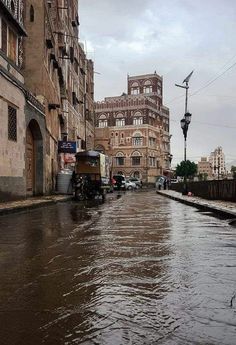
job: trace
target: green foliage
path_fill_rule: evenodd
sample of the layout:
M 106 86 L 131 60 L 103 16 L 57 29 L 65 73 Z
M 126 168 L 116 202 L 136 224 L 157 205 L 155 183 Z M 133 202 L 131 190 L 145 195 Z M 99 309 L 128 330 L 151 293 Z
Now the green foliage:
M 195 177 L 194 176 L 197 172 L 197 164 L 188 160 L 186 162 L 184 161 L 177 165 L 176 170 L 176 175 L 182 177 L 191 178 Z
M 231 166 L 231 172 L 234 179 L 236 179 L 236 166 Z

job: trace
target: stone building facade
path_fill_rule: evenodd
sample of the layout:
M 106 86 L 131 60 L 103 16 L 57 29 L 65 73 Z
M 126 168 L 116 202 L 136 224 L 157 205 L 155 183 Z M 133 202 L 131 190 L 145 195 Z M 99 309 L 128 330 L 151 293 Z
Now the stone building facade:
M 78 151 L 85 148 L 87 142 L 92 149 L 94 144 L 93 71 L 93 62 L 87 59 L 83 47 L 78 41 L 79 33 L 78 0 L 52 0 L 48 1 L 38 0 L 0 0 L 0 118 L 1 122 L 0 137 L 0 196 L 2 200 L 40 194 L 49 193 L 55 190 L 56 175 L 60 166 L 69 166 L 74 162 L 58 155 L 58 140 L 76 141 Z
M 163 78 L 156 73 L 137 76 L 128 76 L 127 81 L 127 85 L 128 93 L 117 97 L 106 97 L 104 101 L 95 103 L 95 148 L 108 154 L 111 158 L 112 174 L 121 173 L 127 176 L 133 176 L 141 178 L 144 182 L 151 183 L 155 182 L 157 176 L 163 174 L 168 175 L 170 171 L 170 161 L 171 157 L 170 150 L 169 119 L 169 109 L 163 105 Z
M 0 0 L 0 121 L 1 125 L 0 134 L 0 200 L 6 200 L 24 197 L 32 193 L 32 187 L 30 190 L 27 177 L 29 174 L 29 169 L 34 163 L 36 168 L 31 177 L 31 187 L 35 184 L 34 191 L 39 194 L 44 193 L 44 176 L 43 172 L 44 156 L 43 152 L 45 132 L 45 125 L 44 108 L 25 87 L 22 66 L 24 62 L 23 49 L 22 43 L 27 34 L 23 23 L 24 2 L 20 0 L 11 1 L 7 0 L 4 1 Z M 28 136 L 27 127 L 32 129 L 37 135 L 35 139 L 37 150 L 35 154 L 35 160 L 27 155 L 27 140 Z
M 28 35 L 24 42 L 24 48 L 25 58 L 24 69 L 25 83 L 35 96 L 45 107 L 46 124 L 47 128 L 46 143 L 46 163 L 45 167 L 46 185 L 47 192 L 54 190 L 56 181 L 55 177 L 59 168 L 70 167 L 73 163 L 73 157 L 63 154 L 58 155 L 58 140 L 73 141 L 77 143 L 77 150 L 84 149 L 86 140 L 85 135 L 85 128 L 88 127 L 87 134 L 93 136 L 95 134 L 90 129 L 90 121 L 86 127 L 86 82 L 92 89 L 93 85 L 93 63 L 87 59 L 82 46 L 79 42 L 79 27 L 78 0 L 53 0 L 49 1 L 37 0 L 25 0 L 26 7 L 25 12 L 25 25 Z M 90 69 L 90 75 L 89 80 L 87 77 L 87 65 Z

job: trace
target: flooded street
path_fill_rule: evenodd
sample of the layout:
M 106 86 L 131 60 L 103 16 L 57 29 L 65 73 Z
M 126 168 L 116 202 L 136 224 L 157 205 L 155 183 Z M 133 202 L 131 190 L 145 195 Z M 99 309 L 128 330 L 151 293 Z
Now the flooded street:
M 80 203 L 68 202 L 34 210 L 29 213 L 13 214 L 0 217 L 0 337 L 2 345 L 77 344 L 127 345 L 136 344 L 148 344 L 182 345 L 187 344 L 236 345 L 236 228 L 228 225 L 228 222 L 156 194 L 154 190 L 137 192 L 128 192 L 117 199 L 115 193 L 105 204 L 84 206 Z

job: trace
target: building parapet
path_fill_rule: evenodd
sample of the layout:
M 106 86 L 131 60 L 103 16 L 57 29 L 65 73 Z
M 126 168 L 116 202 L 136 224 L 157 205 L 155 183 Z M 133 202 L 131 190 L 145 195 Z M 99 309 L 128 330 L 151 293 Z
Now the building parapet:
M 155 72 L 152 74 L 147 74 L 143 75 L 131 76 L 128 75 L 128 80 L 135 80 L 139 79 L 148 78 L 157 77 L 158 79 L 162 81 L 163 78 Z
M 95 109 L 98 110 L 108 111 L 112 109 L 113 110 L 127 109 L 127 108 L 131 109 L 141 107 L 146 107 L 148 106 L 158 112 L 159 108 L 155 102 L 151 99 L 147 97 L 138 98 L 136 97 L 128 96 L 127 98 L 125 97 L 122 98 L 120 97 L 108 99 L 109 98 L 105 98 L 105 101 L 99 102 L 95 102 Z

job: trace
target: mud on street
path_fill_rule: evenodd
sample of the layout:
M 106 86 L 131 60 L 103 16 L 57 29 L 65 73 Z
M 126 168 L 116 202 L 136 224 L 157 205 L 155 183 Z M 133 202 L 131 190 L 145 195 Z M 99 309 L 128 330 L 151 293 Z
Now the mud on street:
M 193 344 L 235 345 L 236 336 L 236 228 L 229 225 L 227 219 L 220 219 L 209 213 L 203 213 L 194 208 L 157 195 L 154 190 L 123 193 L 119 199 L 116 194 L 110 196 L 105 204 L 86 204 L 69 202 L 36 209 L 29 212 L 10 215 L 0 217 L 0 338 L 3 345 L 19 345 L 102 344 L 106 345 L 151 344 L 176 345 Z

